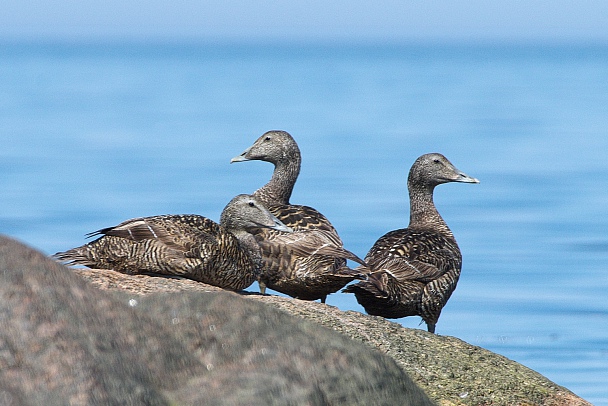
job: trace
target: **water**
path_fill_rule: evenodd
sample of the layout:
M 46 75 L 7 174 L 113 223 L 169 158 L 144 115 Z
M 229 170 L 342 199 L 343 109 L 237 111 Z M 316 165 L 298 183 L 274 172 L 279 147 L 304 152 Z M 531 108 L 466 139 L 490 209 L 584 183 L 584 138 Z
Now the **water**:
M 230 158 L 240 153 L 267 129 L 288 129 L 300 144 L 304 164 L 291 201 L 316 207 L 334 223 L 347 247 L 362 257 L 378 237 L 392 229 L 405 227 L 408 220 L 406 174 L 416 157 L 427 152 L 442 152 L 460 169 L 482 181 L 480 185 L 450 184 L 436 188 L 436 204 L 456 235 L 464 256 L 463 275 L 436 328 L 439 334 L 455 336 L 523 363 L 595 404 L 608 406 L 608 303 L 607 299 L 608 211 L 608 47 L 461 46 L 319 46 L 107 45 L 1 44 L 0 49 L 0 230 L 50 254 L 82 244 L 86 233 L 132 217 L 168 213 L 200 213 L 217 220 L 224 205 L 237 193 L 251 192 L 268 181 L 273 167 L 264 161 L 229 165 Z M 351 295 L 335 294 L 327 302 L 343 309 L 362 310 Z M 407 327 L 424 328 L 417 317 L 400 320 Z

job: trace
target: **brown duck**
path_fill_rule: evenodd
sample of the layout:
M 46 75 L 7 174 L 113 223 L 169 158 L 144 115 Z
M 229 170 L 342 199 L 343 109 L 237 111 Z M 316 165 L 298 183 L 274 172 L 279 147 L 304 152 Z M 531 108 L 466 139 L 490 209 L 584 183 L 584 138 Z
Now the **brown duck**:
M 441 154 L 425 154 L 417 159 L 411 168 L 408 179 L 408 187 L 410 198 L 410 222 L 407 228 L 392 231 L 379 238 L 370 250 L 365 258 L 369 275 L 368 279 L 349 286 L 342 291 L 355 294 L 358 302 L 363 306 L 368 314 L 394 318 L 419 315 L 427 325 L 428 331 L 433 333 L 442 309 L 445 305 L 456 287 L 460 275 L 462 262 L 461 252 L 451 231 L 436 209 L 433 200 L 433 192 L 436 185 L 449 182 L 480 183 L 477 179 L 471 177 L 458 170 Z
M 269 131 L 257 139 L 252 146 L 230 161 L 239 162 L 253 160 L 260 160 L 272 163 L 275 167 L 272 177 L 268 183 L 252 194 L 264 203 L 275 216 L 294 231 L 290 234 L 270 229 L 261 229 L 255 235 L 262 251 L 263 265 L 259 279 L 260 291 L 264 294 L 266 287 L 299 299 L 308 300 L 320 299 L 324 303 L 327 295 L 336 292 L 361 274 L 345 266 L 348 259 L 364 264 L 362 260 L 351 252 L 343 248 L 343 244 L 336 230 L 325 216 L 312 207 L 290 204 L 290 198 L 300 170 L 301 158 L 299 147 L 291 135 L 284 131 Z
M 114 227 L 105 228 L 89 234 L 89 236 L 102 235 L 98 239 L 82 246 L 54 255 L 57 259 L 71 265 L 82 265 L 93 268 L 110 269 L 129 274 L 149 273 L 184 277 L 230 290 L 241 290 L 247 288 L 257 279 L 261 264 L 261 255 L 259 247 L 250 230 L 255 229 L 274 229 L 288 234 L 291 230 L 282 223 L 255 197 L 248 195 L 238 195 L 229 202 L 222 212 L 219 224 L 205 217 L 197 215 L 166 215 L 137 218 L 126 221 Z

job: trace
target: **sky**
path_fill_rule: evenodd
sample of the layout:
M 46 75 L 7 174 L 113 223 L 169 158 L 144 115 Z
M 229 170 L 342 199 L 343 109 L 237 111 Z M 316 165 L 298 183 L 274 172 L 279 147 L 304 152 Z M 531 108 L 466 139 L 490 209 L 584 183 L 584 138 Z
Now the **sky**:
M 57 40 L 80 41 L 98 40 L 171 41 L 354 41 L 363 42 L 386 41 L 406 42 L 451 41 L 485 42 L 500 41 L 608 43 L 608 0 L 583 0 L 577 1 L 555 0 L 416 0 L 363 1 L 359 0 L 286 0 L 282 1 L 212 0 L 106 0 L 102 1 L 84 0 L 2 0 L 0 7 L 0 40 Z

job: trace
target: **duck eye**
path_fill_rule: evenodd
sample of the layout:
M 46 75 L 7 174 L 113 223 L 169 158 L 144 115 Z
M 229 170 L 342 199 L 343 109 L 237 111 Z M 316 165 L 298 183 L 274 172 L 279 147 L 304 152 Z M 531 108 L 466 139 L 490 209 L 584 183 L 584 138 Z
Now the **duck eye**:
M 265 141 L 270 141 L 271 139 L 270 135 L 269 137 L 268 135 L 265 139 Z
M 254 207 L 254 203 L 252 202 L 248 202 L 248 203 L 250 207 Z
M 436 158 L 432 161 L 435 163 L 440 163 L 440 160 Z

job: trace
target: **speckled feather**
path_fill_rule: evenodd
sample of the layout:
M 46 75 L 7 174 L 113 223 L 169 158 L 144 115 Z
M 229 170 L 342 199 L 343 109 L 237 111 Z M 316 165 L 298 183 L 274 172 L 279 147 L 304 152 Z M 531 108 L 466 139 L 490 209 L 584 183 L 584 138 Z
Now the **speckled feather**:
M 408 228 L 391 231 L 378 239 L 365 258 L 366 266 L 358 268 L 361 272 L 370 272 L 369 277 L 365 280 L 349 286 L 342 291 L 355 294 L 358 301 L 369 314 L 392 318 L 397 318 L 418 315 L 426 322 L 428 330 L 433 333 L 442 310 L 455 289 L 461 272 L 462 260 L 461 252 L 451 231 L 437 211 L 432 198 L 434 187 L 442 183 L 453 182 L 478 183 L 479 181 L 459 171 L 442 154 L 427 154 L 418 158 L 412 167 L 408 179 L 408 188 L 410 195 L 410 223 Z
M 324 302 L 327 295 L 337 291 L 356 278 L 361 278 L 362 274 L 347 267 L 346 258 L 363 264 L 359 257 L 344 248 L 338 233 L 326 217 L 312 207 L 290 204 L 289 200 L 300 169 L 301 156 L 297 144 L 289 134 L 283 131 L 269 131 L 263 135 L 249 148 L 239 156 L 233 158 L 232 162 L 251 160 L 262 160 L 274 163 L 275 169 L 271 180 L 253 194 L 264 202 L 272 213 L 295 232 L 289 235 L 271 230 L 259 230 L 256 237 L 262 252 L 264 266 L 259 281 L 262 292 L 267 287 L 291 296 L 306 300 L 320 299 Z
M 335 241 L 336 245 L 342 245 L 341 240 L 337 236 L 337 232 L 333 226 L 325 216 L 312 207 L 301 205 L 267 204 L 268 207 L 271 212 L 285 224 L 289 223 L 291 228 L 295 231 L 324 230 L 336 236 Z
M 392 318 L 419 315 L 429 324 L 436 324 L 440 314 L 455 288 L 459 278 L 462 262 L 460 251 L 455 240 L 432 231 L 404 229 L 392 231 L 381 237 L 370 250 L 365 259 L 369 269 L 374 272 L 367 280 L 348 287 L 344 291 L 355 293 L 369 314 Z
M 359 272 L 346 267 L 346 258 L 361 263 L 365 263 L 353 253 L 343 248 L 342 244 L 330 223 L 318 212 L 318 216 L 303 218 L 293 214 L 294 207 L 269 206 L 270 211 L 283 222 L 293 228 L 295 232 L 289 234 L 266 229 L 258 230 L 255 236 L 263 254 L 263 271 L 260 277 L 262 283 L 273 289 L 297 298 L 305 300 L 315 300 L 337 291 L 343 287 L 354 278 L 365 277 Z M 310 228 L 312 223 L 305 220 L 314 219 L 314 224 L 319 228 Z
M 72 265 L 82 265 L 93 268 L 110 269 L 125 273 L 149 273 L 180 276 L 232 290 L 241 290 L 252 284 L 258 276 L 261 263 L 261 255 L 252 234 L 244 233 L 239 237 L 211 220 L 200 215 L 163 215 L 128 220 L 114 227 L 105 228 L 89 235 L 102 235 L 97 240 L 65 252 L 56 254 L 56 258 Z M 268 218 L 276 219 L 258 202 Z

